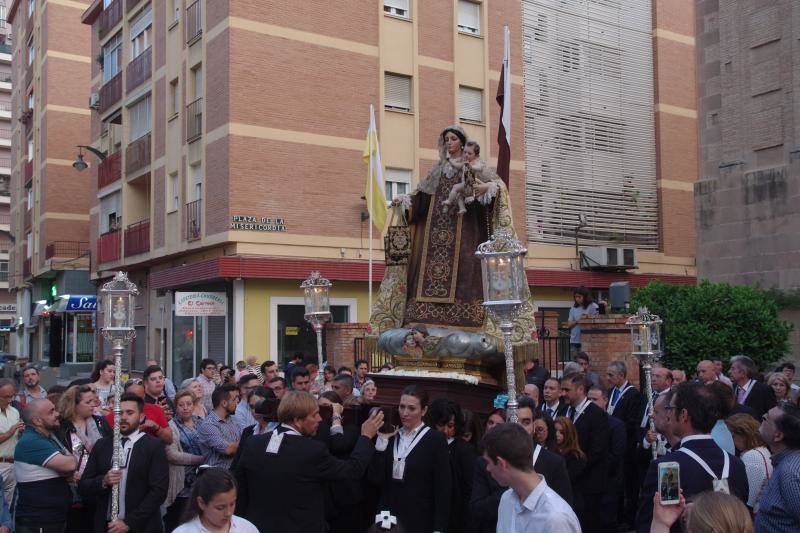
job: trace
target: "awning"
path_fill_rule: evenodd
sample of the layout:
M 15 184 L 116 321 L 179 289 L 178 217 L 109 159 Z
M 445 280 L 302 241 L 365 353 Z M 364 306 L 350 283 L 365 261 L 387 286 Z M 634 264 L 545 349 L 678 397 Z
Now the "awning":
M 95 295 L 61 295 L 59 298 L 48 310 L 50 312 L 60 313 L 65 312 L 77 312 L 92 313 L 96 312 L 97 303 Z
M 29 320 L 26 324 L 26 327 L 31 328 L 37 327 L 39 318 L 42 315 L 47 313 L 48 307 L 46 301 L 39 301 L 35 303 L 35 307 L 31 315 Z

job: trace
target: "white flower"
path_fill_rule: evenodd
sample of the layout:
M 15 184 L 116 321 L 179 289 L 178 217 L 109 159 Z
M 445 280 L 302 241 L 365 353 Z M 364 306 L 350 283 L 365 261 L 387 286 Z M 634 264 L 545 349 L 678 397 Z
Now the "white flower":
M 421 370 L 392 369 L 381 372 L 381 374 L 412 377 L 431 378 L 443 378 L 456 380 L 468 383 L 476 386 L 479 382 L 479 378 L 466 374 L 454 372 L 436 372 Z

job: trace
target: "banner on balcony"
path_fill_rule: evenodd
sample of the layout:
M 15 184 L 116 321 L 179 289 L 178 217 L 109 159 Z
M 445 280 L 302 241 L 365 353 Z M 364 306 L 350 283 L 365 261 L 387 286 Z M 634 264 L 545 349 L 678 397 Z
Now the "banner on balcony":
M 225 316 L 227 313 L 227 295 L 223 292 L 175 292 L 175 316 Z

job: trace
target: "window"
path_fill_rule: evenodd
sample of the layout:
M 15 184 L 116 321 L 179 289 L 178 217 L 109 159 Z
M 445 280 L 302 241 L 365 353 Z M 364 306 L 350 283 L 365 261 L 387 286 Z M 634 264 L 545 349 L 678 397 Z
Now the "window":
M 405 18 L 409 18 L 410 16 L 409 3 L 411 2 L 408 0 L 384 0 L 384 11 L 385 13 Z
M 152 11 L 149 7 L 135 19 L 132 21 L 130 33 L 131 37 L 131 60 L 137 57 L 142 53 L 149 48 L 151 39 L 152 17 Z
M 31 259 L 32 255 L 33 245 L 33 235 L 30 231 L 26 235 L 26 257 L 27 259 Z
M 26 191 L 26 210 L 31 210 L 33 207 L 33 192 L 32 187 L 28 187 Z
M 110 80 L 120 72 L 122 63 L 122 33 L 120 32 L 111 38 L 103 48 L 103 83 L 108 82 Z
M 130 127 L 129 134 L 129 141 L 131 142 L 142 137 L 151 131 L 151 96 L 148 94 L 129 108 L 129 123 Z
M 483 122 L 483 90 L 463 86 L 459 86 L 459 119 L 477 122 Z
M 169 177 L 169 191 L 168 212 L 173 212 L 177 210 L 179 206 L 179 198 L 180 194 L 179 185 L 178 172 L 173 172 Z
M 113 1 L 114 0 L 103 0 L 103 7 L 104 9 L 108 8 Z
M 192 101 L 202 97 L 203 95 L 203 87 L 202 66 L 199 65 L 192 69 Z
M 0 281 L 8 281 L 8 262 L 7 260 L 4 260 L 0 261 Z
M 33 64 L 35 57 L 35 46 L 32 38 L 31 40 L 28 44 L 27 59 L 27 65 L 29 66 Z
M 170 82 L 168 98 L 168 114 L 170 117 L 178 114 L 180 109 L 179 90 L 179 80 L 176 78 Z
M 406 111 L 411 111 L 412 92 L 411 77 L 397 74 L 385 73 L 385 89 L 384 104 L 386 109 Z
M 28 0 L 28 15 L 29 17 L 32 16 L 35 10 L 35 0 Z
M 0 21 L 1 19 L 4 23 L 7 19 L 6 6 L 4 5 L 0 5 Z
M 31 92 L 28 94 L 27 101 L 27 110 L 33 110 L 34 106 L 34 94 L 35 93 Z
M 29 162 L 33 160 L 34 156 L 34 143 L 33 139 L 29 139 L 27 143 L 27 161 Z
M 194 196 L 193 200 L 200 200 L 202 197 L 202 172 L 201 165 L 199 162 L 190 165 L 189 170 L 189 174 L 191 182 L 190 186 L 193 190 Z
M 459 31 L 469 33 L 475 35 L 480 35 L 480 4 L 466 0 L 459 0 L 458 7 L 458 25 Z
M 399 195 L 408 194 L 411 178 L 412 171 L 410 170 L 393 168 L 386 168 L 385 179 L 385 196 L 387 201 L 390 202 Z
M 180 20 L 181 4 L 181 0 L 172 0 L 173 8 L 173 22 L 177 22 Z
M 119 193 L 115 193 L 104 197 L 100 199 L 100 233 L 103 234 L 119 229 L 121 217 L 121 207 L 120 200 L 121 198 Z

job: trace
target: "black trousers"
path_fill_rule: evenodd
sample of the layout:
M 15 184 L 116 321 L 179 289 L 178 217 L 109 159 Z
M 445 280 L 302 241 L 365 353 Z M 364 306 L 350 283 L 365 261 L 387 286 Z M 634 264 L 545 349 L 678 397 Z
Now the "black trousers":
M 581 527 L 582 533 L 604 533 L 604 508 L 602 502 L 602 494 L 582 494 L 582 511 L 578 516 Z
M 66 523 L 58 523 L 44 524 L 40 523 L 35 525 L 31 524 L 29 525 L 18 521 L 15 525 L 15 533 L 62 533 L 65 531 Z

